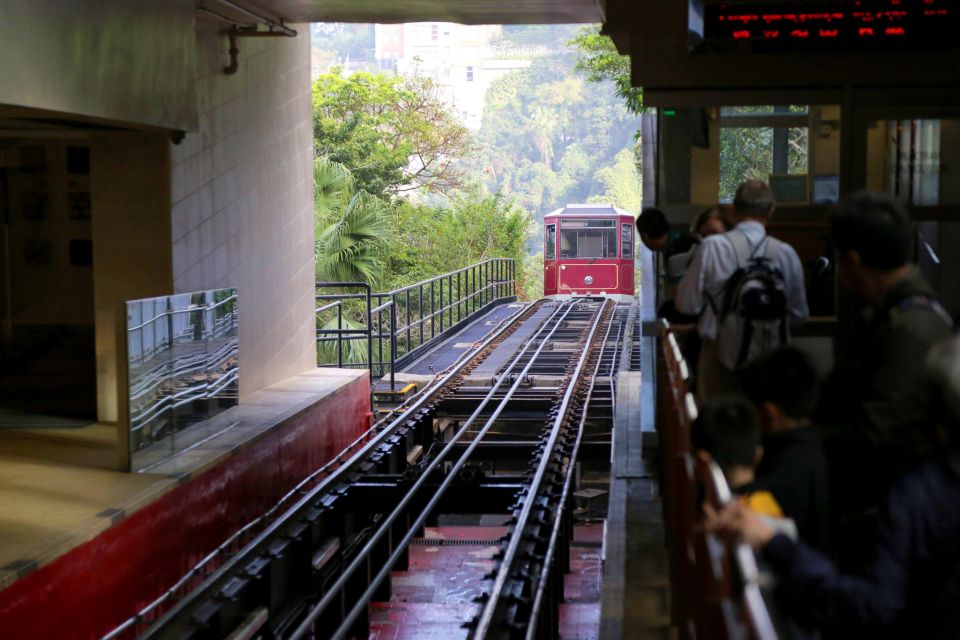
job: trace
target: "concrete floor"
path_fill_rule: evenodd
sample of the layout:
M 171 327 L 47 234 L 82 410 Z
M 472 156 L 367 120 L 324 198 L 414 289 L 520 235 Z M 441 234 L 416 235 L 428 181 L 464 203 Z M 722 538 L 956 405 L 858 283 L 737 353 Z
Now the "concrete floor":
M 233 428 L 217 432 L 217 423 L 209 427 L 218 434 L 188 452 L 162 460 L 148 473 L 117 472 L 116 426 L 97 424 L 77 429 L 0 429 L 0 589 L 87 542 L 131 514 L 148 505 L 189 478 L 211 468 L 238 449 L 250 445 L 275 427 L 367 374 L 319 368 L 252 395 L 241 404 L 210 422 L 229 422 Z
M 71 549 L 91 539 L 113 525 L 115 518 L 140 507 L 176 484 L 176 480 L 163 475 L 122 473 L 0 452 L 0 587 L 6 586 L 27 573 L 50 562 Z

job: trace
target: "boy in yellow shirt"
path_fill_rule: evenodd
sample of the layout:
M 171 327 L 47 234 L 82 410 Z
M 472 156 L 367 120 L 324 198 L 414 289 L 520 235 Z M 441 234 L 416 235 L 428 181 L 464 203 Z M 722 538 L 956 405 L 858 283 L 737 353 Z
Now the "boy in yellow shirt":
M 690 436 L 692 448 L 696 452 L 708 455 L 722 470 L 732 493 L 738 495 L 741 502 L 756 514 L 775 520 L 772 524 L 788 533 L 796 531 L 792 522 L 784 517 L 783 511 L 771 492 L 755 479 L 755 469 L 762 456 L 756 411 L 747 400 L 731 396 L 722 396 L 708 402 L 700 408 L 699 414 L 691 428 Z

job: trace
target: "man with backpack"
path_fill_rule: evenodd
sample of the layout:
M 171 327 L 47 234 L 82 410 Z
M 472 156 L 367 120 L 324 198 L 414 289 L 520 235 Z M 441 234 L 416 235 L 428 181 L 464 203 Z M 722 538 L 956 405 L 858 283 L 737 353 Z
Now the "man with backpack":
M 771 188 L 762 180 L 750 180 L 739 186 L 734 199 L 734 229 L 705 238 L 677 289 L 676 306 L 681 313 L 699 315 L 698 332 L 703 341 L 697 368 L 697 397 L 701 402 L 719 394 L 740 392 L 737 372 L 758 356 L 788 343 L 791 319 L 804 320 L 809 314 L 806 299 L 802 266 L 794 248 L 770 236 L 765 231 L 775 209 L 775 199 Z

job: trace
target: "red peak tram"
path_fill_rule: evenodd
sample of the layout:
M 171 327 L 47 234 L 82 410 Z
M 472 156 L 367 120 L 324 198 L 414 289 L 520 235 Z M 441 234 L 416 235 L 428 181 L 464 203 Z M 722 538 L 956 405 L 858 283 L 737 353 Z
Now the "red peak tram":
M 577 296 L 610 298 L 622 303 L 630 302 L 634 296 L 634 231 L 635 219 L 633 215 L 614 206 L 601 204 L 569 204 L 546 215 L 544 219 L 544 296 L 553 299 L 566 299 Z

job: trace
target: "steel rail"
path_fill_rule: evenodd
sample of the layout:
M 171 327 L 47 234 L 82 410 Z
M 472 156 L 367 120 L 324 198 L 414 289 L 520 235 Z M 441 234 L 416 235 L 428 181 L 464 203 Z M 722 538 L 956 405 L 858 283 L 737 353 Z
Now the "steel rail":
M 362 550 L 327 591 L 323 598 L 314 606 L 289 638 L 297 640 L 311 633 L 313 625 L 340 592 L 386 531 L 400 515 L 429 477 L 431 471 L 443 461 L 478 418 L 480 414 L 509 376 L 501 376 L 474 412 L 463 424 L 458 431 L 431 462 L 430 467 L 424 470 L 395 508 L 380 524 L 378 530 L 367 542 Z M 505 407 L 506 403 L 523 381 L 519 375 L 513 385 L 440 484 L 407 533 L 397 545 L 378 573 L 370 582 L 368 587 L 345 617 L 340 626 L 331 637 L 337 640 L 345 637 L 361 612 L 369 606 L 369 600 L 373 595 L 425 521 L 487 432 Z M 536 332 L 514 356 L 514 361 L 525 354 L 558 315 L 560 317 L 541 341 L 531 361 L 545 348 L 550 338 L 573 308 L 574 304 L 562 303 L 538 328 Z
M 541 569 L 536 591 L 533 597 L 525 639 L 530 640 L 535 639 L 539 618 L 540 610 L 551 570 L 551 559 L 556 552 L 556 546 L 562 523 L 565 505 L 569 499 L 571 483 L 593 392 L 614 323 L 611 321 L 607 326 L 592 375 L 589 382 L 589 387 L 586 392 L 583 406 L 579 409 L 580 417 L 576 432 L 575 440 L 568 457 L 567 469 L 565 474 L 562 493 L 557 503 L 555 516 L 546 555 Z M 618 339 L 620 333 L 618 329 Z
M 453 362 L 445 369 L 436 373 L 431 381 L 431 385 L 440 376 L 444 375 L 452 368 L 464 360 L 471 360 L 484 348 L 481 343 L 492 331 L 496 331 L 500 327 L 510 325 L 525 312 L 533 308 L 532 306 L 524 306 L 515 312 L 499 321 L 498 326 L 473 343 L 473 347 L 466 350 L 455 358 Z M 379 426 L 384 423 L 394 415 L 398 413 L 407 411 L 406 404 L 420 398 L 428 389 L 429 387 L 415 393 L 413 397 L 405 399 L 396 407 L 390 410 L 388 414 L 379 420 L 375 426 Z
M 264 530 L 238 553 L 227 561 L 200 585 L 194 592 L 202 592 L 214 586 L 242 563 L 247 561 L 247 556 L 256 553 L 258 548 L 274 535 L 292 518 L 300 511 L 313 503 L 355 466 L 364 462 L 367 457 L 382 445 L 418 411 L 431 401 L 435 395 L 445 387 L 469 364 L 476 358 L 467 359 L 452 367 L 448 373 L 441 378 L 405 411 L 386 426 L 321 483 L 312 489 L 293 505 L 277 520 L 265 526 Z M 489 334 L 476 350 L 477 357 L 481 354 L 502 335 L 524 319 L 525 313 L 520 313 L 511 317 L 511 321 Z M 188 606 L 187 600 L 183 600 L 161 618 L 146 632 L 145 637 L 159 637 L 163 625 L 169 623 Z M 537 307 L 536 303 L 526 310 L 531 311 Z
M 485 604 L 472 637 L 484 638 L 494 623 L 494 617 L 501 602 L 500 596 L 525 532 L 535 500 L 550 462 L 550 453 L 554 448 L 578 380 L 591 349 L 587 348 L 582 352 L 556 414 L 555 422 L 546 446 L 528 490 L 527 497 L 517 518 L 513 533 L 501 561 L 490 597 Z M 591 344 L 610 301 L 604 301 L 590 329 L 586 344 Z
M 406 411 L 408 404 L 420 398 L 431 389 L 427 386 L 412 397 L 405 400 L 345 447 L 342 452 L 306 477 L 291 489 L 271 507 L 239 529 L 226 540 L 216 549 L 207 555 L 160 596 L 103 637 L 102 640 L 112 640 L 139 623 L 143 623 L 155 609 L 173 599 L 176 595 L 191 579 L 195 578 L 215 560 L 226 555 L 228 548 L 246 535 L 250 535 L 255 528 L 263 525 L 288 502 L 298 495 L 302 495 L 308 486 L 318 481 L 323 474 L 328 473 L 331 469 L 344 463 L 345 454 L 353 450 L 374 434 L 385 428 L 385 424 L 397 413 Z M 482 342 L 498 330 L 512 323 L 521 314 L 531 307 L 525 306 L 505 318 L 476 341 L 471 349 L 463 352 L 446 368 L 434 377 L 434 381 L 464 360 L 469 360 L 477 356 L 482 349 Z

